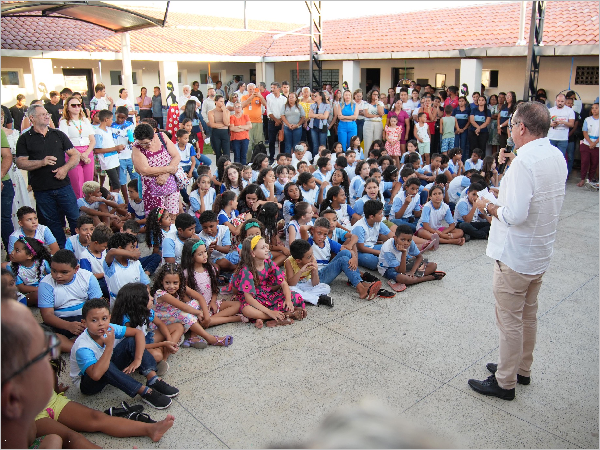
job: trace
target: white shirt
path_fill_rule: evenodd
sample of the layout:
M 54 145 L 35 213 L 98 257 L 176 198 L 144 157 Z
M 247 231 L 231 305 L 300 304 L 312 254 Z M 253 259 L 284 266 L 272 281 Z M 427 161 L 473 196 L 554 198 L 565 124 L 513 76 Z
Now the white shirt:
M 181 111 L 185 110 L 186 104 L 189 100 L 195 100 L 196 102 L 196 108 L 200 108 L 202 104 L 197 97 L 193 96 L 192 97 L 191 93 L 189 97 L 182 95 L 177 99 L 177 101 Z
M 277 98 L 272 92 L 266 97 L 267 105 L 267 115 L 268 117 L 271 113 L 276 119 L 280 119 L 284 109 L 285 104 L 287 101 L 286 97 L 281 94 Z
M 510 169 L 504 176 L 497 203 L 500 207 L 497 212 L 499 219 L 493 218 L 486 253 L 491 258 L 501 261 L 515 271 L 522 274 L 535 275 L 543 273 L 547 270 L 553 251 L 560 211 L 564 200 L 567 169 L 564 157 L 560 150 L 551 145 L 548 138 L 541 138 L 530 142 L 518 149 L 518 155 L 511 164 Z
M 313 158 L 312 154 L 310 152 L 306 151 L 300 160 L 297 159 L 296 153 L 292 153 L 292 162 L 291 164 L 295 167 L 293 168 L 297 168 L 297 164 L 301 161 L 303 161 L 307 162 L 307 165 L 311 163 Z
M 594 141 L 598 139 L 600 127 L 599 128 L 600 119 L 594 119 L 593 116 L 590 116 L 585 119 L 582 130 L 587 132 L 590 140 Z M 590 144 L 587 139 L 584 138 L 583 141 L 584 144 L 589 146 Z M 596 148 L 600 147 L 600 142 L 596 144 Z
M 208 123 L 208 112 L 216 108 L 215 101 L 209 97 L 207 97 L 202 104 L 201 114 L 206 123 Z
M 90 123 L 87 119 L 79 120 L 73 120 L 69 121 L 62 119 L 59 123 L 59 130 L 66 134 L 69 138 L 74 146 L 88 146 L 90 142 L 89 136 L 96 134 Z
M 567 141 L 570 128 L 565 125 L 570 120 L 575 118 L 575 113 L 570 107 L 564 106 L 560 109 L 556 106 L 549 109 L 551 120 L 561 123 L 555 127 L 551 127 L 548 131 L 548 139 L 553 140 Z
M 100 128 L 95 129 L 95 137 L 96 141 L 95 148 L 105 149 L 110 148 L 114 148 L 116 145 L 113 139 L 112 128 L 107 128 L 107 132 Z M 106 170 L 121 166 L 120 165 L 119 158 L 117 150 L 109 153 L 97 154 L 98 159 L 102 170 Z
M 125 99 L 119 98 L 114 103 L 115 107 L 124 106 L 128 108 L 130 114 L 128 115 L 133 115 L 135 111 L 135 107 L 131 99 L 129 98 Z

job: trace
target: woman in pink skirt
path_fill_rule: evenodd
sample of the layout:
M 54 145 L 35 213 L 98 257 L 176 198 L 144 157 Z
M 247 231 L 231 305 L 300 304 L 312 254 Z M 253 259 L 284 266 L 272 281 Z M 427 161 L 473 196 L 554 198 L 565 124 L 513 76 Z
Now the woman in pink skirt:
M 94 167 L 93 150 L 95 145 L 94 130 L 89 121 L 85 116 L 82 103 L 78 97 L 72 96 L 66 100 L 62 118 L 59 123 L 59 130 L 66 134 L 80 154 L 80 163 L 69 172 L 69 176 L 73 190 L 77 199 L 83 198 L 82 186 L 84 182 L 92 181 L 94 173 Z M 68 156 L 64 157 L 68 162 Z

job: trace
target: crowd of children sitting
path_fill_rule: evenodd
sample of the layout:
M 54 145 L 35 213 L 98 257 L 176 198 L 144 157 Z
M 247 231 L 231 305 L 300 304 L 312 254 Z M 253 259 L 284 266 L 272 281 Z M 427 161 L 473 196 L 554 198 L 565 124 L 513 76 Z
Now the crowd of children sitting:
M 427 154 L 421 141 L 408 140 L 405 153 L 391 158 L 383 141 L 374 141 L 365 159 L 355 136 L 346 152 L 338 142 L 333 152 L 322 146 L 314 160 L 304 141 L 294 148 L 294 154 L 280 154 L 272 168 L 266 154 L 256 154 L 248 167 L 219 158 L 215 174 L 203 164 L 196 169 L 191 151 L 185 170 L 196 179 L 189 195 L 182 195 L 179 215 L 170 214 L 162 207 L 153 208 L 146 217 L 136 178 L 127 184 L 127 204 L 119 193 L 105 191 L 96 181 L 84 182 L 76 235 L 69 238 L 64 249 L 60 249 L 48 228 L 37 223 L 36 210 L 26 206 L 18 210 L 19 229 L 9 238 L 9 262 L 3 265 L 3 276 L 13 277 L 22 303 L 39 307 L 43 323 L 59 337 L 61 350 L 70 354 L 70 374 L 75 388 L 88 395 L 97 394 L 108 384 L 159 409 L 167 408 L 179 391 L 161 379 L 169 369 L 168 358 L 182 347 L 202 349 L 210 345 L 227 347 L 233 343 L 233 336 L 214 336 L 207 328 L 229 322 L 253 323 L 257 328 L 287 325 L 306 317 L 306 305 L 334 305 L 330 285 L 342 272 L 361 299 L 390 298 L 414 284 L 441 279 L 446 275 L 422 253 L 437 249 L 440 244 L 463 245 L 471 239 L 487 239 L 491 218 L 473 206 L 479 196 L 495 201 L 502 175 L 509 167 L 497 167 L 497 156 L 481 158 L 482 152 L 476 148 L 463 166 L 460 148 L 449 148 L 445 154 Z M 151 255 L 141 258 L 137 234 L 143 233 Z M 145 386 L 129 375 L 136 370 L 147 379 Z M 178 133 L 180 148 L 187 151 L 186 133 Z M 378 272 L 392 291 L 383 288 L 381 279 L 370 271 Z M 147 416 L 136 413 L 137 420 L 145 421 Z

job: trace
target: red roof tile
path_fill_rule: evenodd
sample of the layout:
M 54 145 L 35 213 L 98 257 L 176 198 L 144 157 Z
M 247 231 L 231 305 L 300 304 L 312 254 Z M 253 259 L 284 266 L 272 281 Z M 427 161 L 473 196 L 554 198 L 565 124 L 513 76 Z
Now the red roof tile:
M 326 54 L 397 52 L 426 51 L 430 50 L 441 51 L 473 48 L 514 47 L 518 38 L 519 14 L 519 2 L 493 4 L 428 11 L 418 11 L 395 15 L 365 17 L 359 20 L 324 20 L 323 50 Z M 307 38 L 303 36 L 285 35 L 274 40 L 275 34 L 264 31 L 289 31 L 297 29 L 300 25 L 249 20 L 249 29 L 263 31 L 241 31 L 244 20 L 169 12 L 166 28 L 150 28 L 130 32 L 132 53 L 169 53 L 206 54 L 232 56 L 303 56 L 307 54 Z M 87 23 L 54 17 L 44 18 L 20 18 L 2 17 L 1 48 L 98 52 L 120 52 L 120 36 L 116 33 Z M 544 27 L 544 44 L 551 45 L 599 44 L 598 2 L 576 1 L 551 1 L 547 3 Z M 406 27 L 407 23 L 415 24 L 430 23 L 432 32 L 424 35 L 420 25 Z M 528 5 L 525 32 L 526 41 L 529 33 L 530 3 Z M 150 15 L 157 11 L 139 10 Z M 306 26 L 300 33 L 309 33 Z

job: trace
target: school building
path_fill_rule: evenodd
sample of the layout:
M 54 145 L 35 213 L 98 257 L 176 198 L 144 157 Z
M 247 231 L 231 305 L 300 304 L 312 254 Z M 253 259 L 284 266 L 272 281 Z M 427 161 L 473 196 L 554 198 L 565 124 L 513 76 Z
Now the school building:
M 151 96 L 153 86 L 161 86 L 164 100 L 168 93 L 166 81 L 174 83 L 176 96 L 181 95 L 181 86 L 197 80 L 205 93 L 208 80 L 221 80 L 226 84 L 237 75 L 244 81 L 288 81 L 295 88 L 308 84 L 309 50 L 308 25 L 248 20 L 248 29 L 244 29 L 243 20 L 199 15 L 192 11 L 186 14 L 169 12 L 166 26 L 116 33 L 91 24 L 57 17 L 2 17 L 1 52 L 2 79 L 1 96 L 3 105 L 12 106 L 18 93 L 24 93 L 28 101 L 64 87 L 93 95 L 93 85 L 103 81 L 114 100 L 123 85 L 133 87 L 130 97 L 139 95 L 139 88 L 146 86 Z M 323 20 L 323 47 L 319 57 L 323 63 L 322 81 L 337 87 L 347 80 L 350 89 L 361 88 L 365 90 L 376 84 L 383 90 L 406 78 L 437 87 L 467 83 L 471 92 L 479 89 L 479 79 L 486 87 L 486 94 L 512 90 L 522 99 L 524 83 L 528 76 L 527 55 L 531 2 L 500 2 L 493 4 L 338 20 Z M 547 1 L 546 8 L 538 87 L 546 89 L 549 99 L 570 87 L 589 105 L 598 95 L 599 56 L 599 1 Z M 132 73 L 132 84 L 123 80 L 122 74 Z

